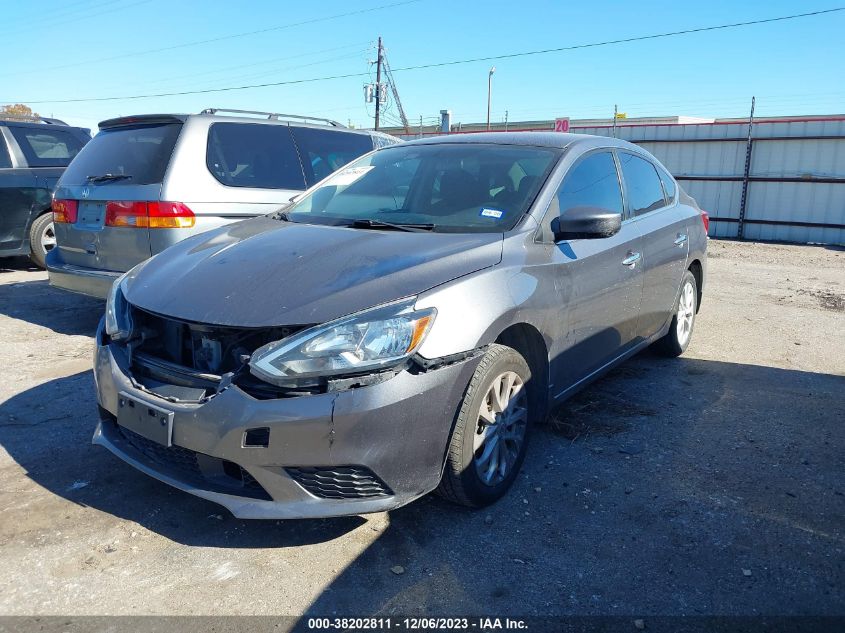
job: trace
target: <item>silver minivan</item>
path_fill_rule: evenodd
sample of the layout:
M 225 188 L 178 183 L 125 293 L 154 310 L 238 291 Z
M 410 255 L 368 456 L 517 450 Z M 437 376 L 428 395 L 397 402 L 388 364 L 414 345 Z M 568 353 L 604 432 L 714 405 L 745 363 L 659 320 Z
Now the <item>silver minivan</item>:
M 105 299 L 114 280 L 127 270 L 183 239 L 230 222 L 269 213 L 348 162 L 376 148 L 394 144 L 399 140 L 386 134 L 348 129 L 336 122 L 314 117 L 234 110 L 207 109 L 195 115 L 168 114 L 131 116 L 102 121 L 99 132 L 71 163 L 56 187 L 53 206 L 57 245 L 46 261 L 51 285 Z

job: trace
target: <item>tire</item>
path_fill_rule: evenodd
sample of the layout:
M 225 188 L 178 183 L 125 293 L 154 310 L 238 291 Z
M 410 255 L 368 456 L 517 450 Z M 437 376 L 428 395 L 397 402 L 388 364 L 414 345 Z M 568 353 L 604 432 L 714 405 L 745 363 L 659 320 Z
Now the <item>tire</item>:
M 677 357 L 685 352 L 691 340 L 697 311 L 698 292 L 696 280 L 693 274 L 688 269 L 682 278 L 679 295 L 676 301 L 672 319 L 668 333 L 656 342 L 654 346 L 657 351 L 664 355 L 671 357 Z
M 47 252 L 56 246 L 53 221 L 51 213 L 45 213 L 35 219 L 30 228 L 30 258 L 33 263 L 40 268 L 44 269 L 46 266 L 45 260 Z
M 436 493 L 457 504 L 475 508 L 484 507 L 500 499 L 508 490 L 517 476 L 525 456 L 532 422 L 532 400 L 528 395 L 531 372 L 525 359 L 511 347 L 495 344 L 485 353 L 474 374 L 465 393 L 450 440 L 444 473 Z M 483 423 L 482 405 L 488 419 L 492 417 L 493 423 Z M 505 410 L 505 415 L 493 413 L 496 408 Z M 504 396 L 496 399 L 496 393 Z

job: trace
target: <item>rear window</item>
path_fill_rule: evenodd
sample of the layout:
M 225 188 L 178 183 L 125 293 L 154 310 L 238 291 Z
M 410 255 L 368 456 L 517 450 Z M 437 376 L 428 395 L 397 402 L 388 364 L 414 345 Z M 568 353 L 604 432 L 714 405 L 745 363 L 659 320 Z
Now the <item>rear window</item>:
M 68 131 L 51 129 L 10 127 L 12 133 L 21 149 L 29 167 L 62 167 L 67 166 L 83 147 L 84 142 Z
M 298 147 L 303 163 L 307 185 L 310 186 L 321 180 L 349 162 L 374 149 L 370 135 L 308 128 L 299 128 L 291 127 L 291 132 Z
M 215 123 L 210 126 L 206 160 L 208 168 L 217 180 L 226 186 L 274 189 L 305 190 L 305 179 L 296 149 L 287 126 L 245 123 Z
M 131 185 L 160 183 L 163 179 L 175 144 L 181 129 L 181 123 L 161 124 L 107 128 L 99 132 L 85 147 L 64 173 L 62 180 L 63 184 L 86 184 L 90 177 L 113 175 L 130 176 L 126 179 L 109 181 L 110 185 Z

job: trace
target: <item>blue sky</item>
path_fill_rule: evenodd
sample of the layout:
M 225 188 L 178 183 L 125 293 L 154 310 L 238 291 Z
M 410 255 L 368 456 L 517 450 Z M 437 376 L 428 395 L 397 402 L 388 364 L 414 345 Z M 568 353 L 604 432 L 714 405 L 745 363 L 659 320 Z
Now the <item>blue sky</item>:
M 381 34 L 392 68 L 459 59 L 573 45 L 833 8 L 836 0 L 689 3 L 673 1 L 603 2 L 420 0 L 400 6 L 317 22 L 312 20 L 395 3 L 400 0 L 323 1 L 318 3 L 254 1 L 237 3 L 208 0 L 47 0 L 36 3 L 15 3 L 4 8 L 5 35 L 0 44 L 0 103 L 27 101 L 37 111 L 89 127 L 108 117 L 149 112 L 195 112 L 208 106 L 316 114 L 361 126 L 372 126 L 372 106 L 364 105 L 361 77 L 219 93 L 100 102 L 60 103 L 56 100 L 192 90 L 374 71 L 374 41 Z M 493 120 L 502 120 L 507 109 L 511 121 L 567 116 L 577 118 L 610 116 L 615 103 L 630 116 L 682 115 L 711 117 L 747 115 L 751 95 L 756 95 L 760 116 L 845 113 L 845 11 L 828 15 L 720 31 L 496 61 L 493 92 Z M 433 120 L 444 107 L 453 110 L 453 122 L 483 121 L 486 115 L 487 72 L 492 62 L 476 62 L 449 67 L 397 72 L 395 79 L 410 121 Z M 151 53 L 143 51 L 286 25 L 265 33 Z

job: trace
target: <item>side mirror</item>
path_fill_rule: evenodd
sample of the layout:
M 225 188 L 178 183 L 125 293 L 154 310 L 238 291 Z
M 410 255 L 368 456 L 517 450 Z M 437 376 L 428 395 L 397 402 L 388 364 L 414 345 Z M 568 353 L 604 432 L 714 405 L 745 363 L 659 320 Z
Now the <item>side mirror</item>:
M 569 239 L 583 239 L 606 238 L 614 235 L 620 231 L 622 218 L 620 213 L 597 207 L 582 207 L 568 208 L 561 216 L 552 219 L 551 228 L 556 242 Z

